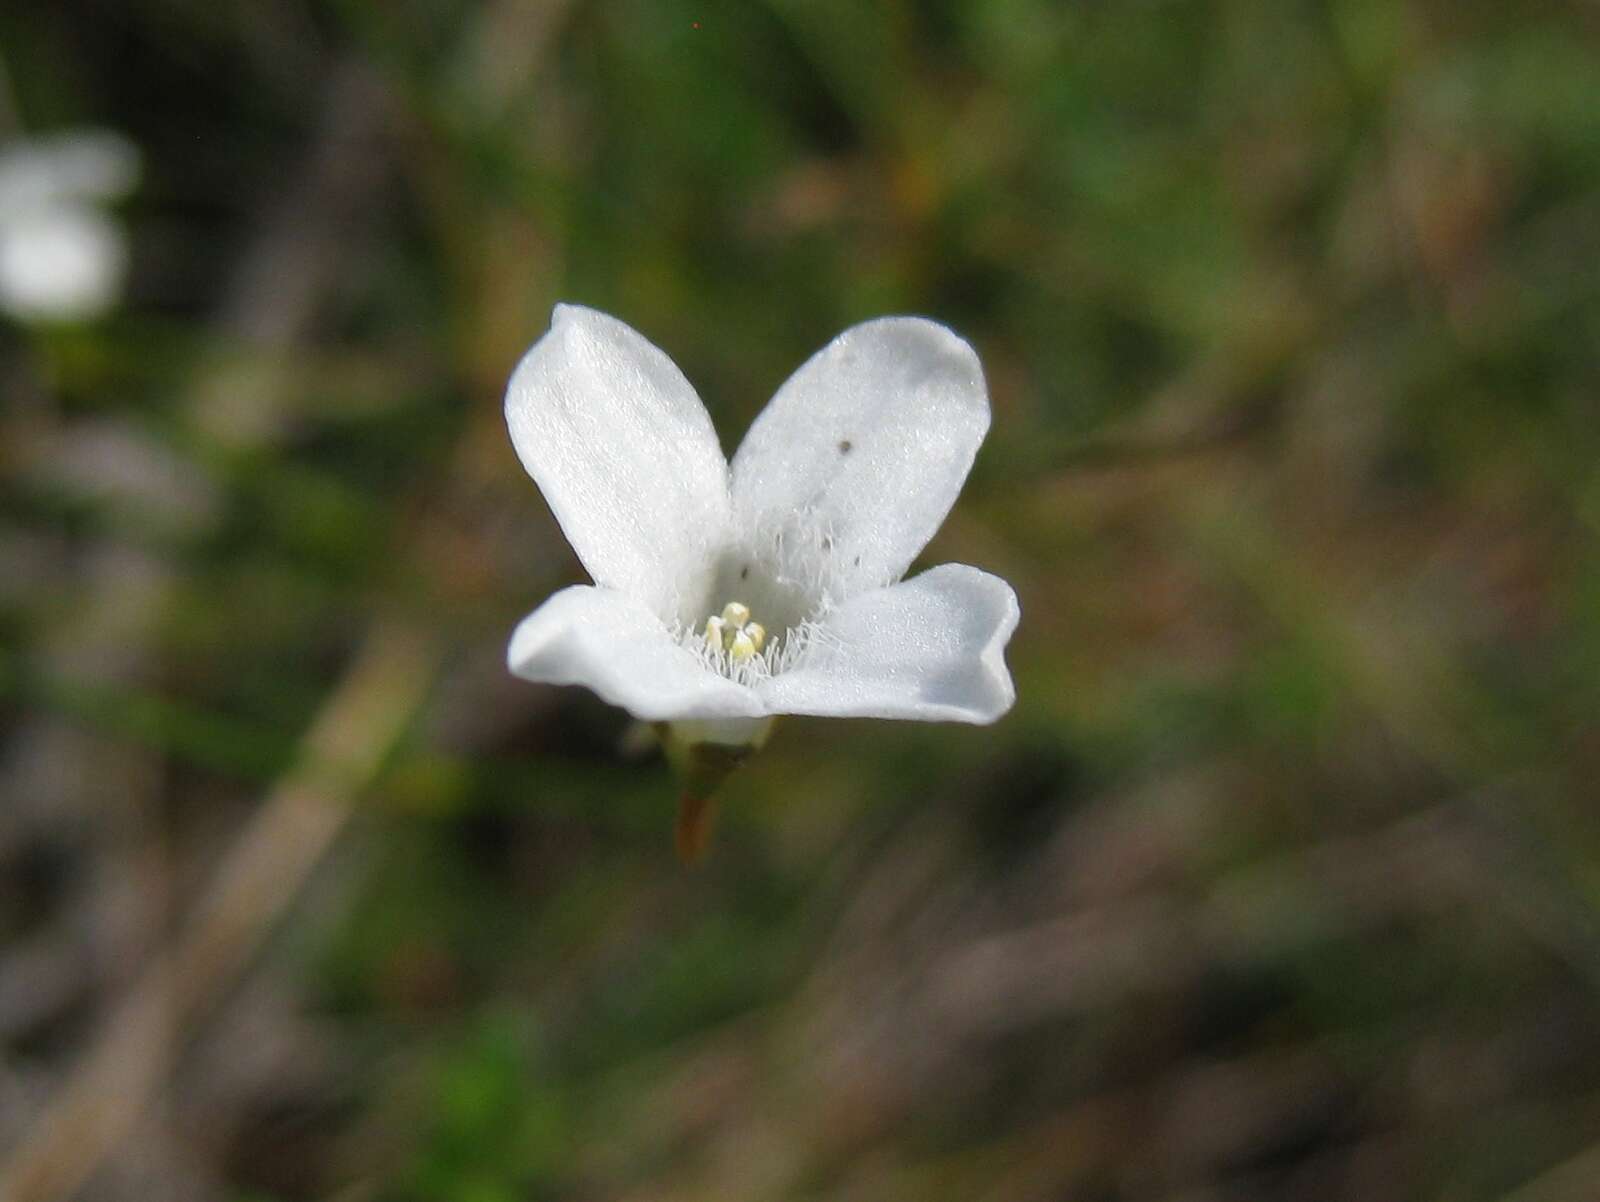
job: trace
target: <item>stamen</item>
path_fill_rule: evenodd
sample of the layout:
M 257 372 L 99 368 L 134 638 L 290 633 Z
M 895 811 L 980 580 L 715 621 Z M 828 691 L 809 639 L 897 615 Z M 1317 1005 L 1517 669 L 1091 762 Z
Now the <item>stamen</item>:
M 749 684 L 785 670 L 800 659 L 814 640 L 814 627 L 808 622 L 785 630 L 781 637 L 770 637 L 762 624 L 750 620 L 750 609 L 744 602 L 730 601 L 720 612 L 707 618 L 702 633 L 685 631 L 680 637 L 685 644 L 699 653 L 708 668 L 741 683 Z
M 708 648 L 715 651 L 723 650 L 724 644 L 725 626 L 724 619 L 713 615 L 707 621 L 704 633 L 704 640 Z

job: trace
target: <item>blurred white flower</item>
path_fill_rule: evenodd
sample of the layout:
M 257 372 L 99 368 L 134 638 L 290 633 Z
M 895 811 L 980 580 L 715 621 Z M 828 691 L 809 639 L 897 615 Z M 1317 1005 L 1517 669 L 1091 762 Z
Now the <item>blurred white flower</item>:
M 760 741 L 770 717 L 786 713 L 988 723 L 1007 712 L 1015 694 L 1002 652 L 1019 619 L 1018 601 L 1007 583 L 974 567 L 944 564 L 903 583 L 901 577 L 953 506 L 990 420 L 980 363 L 969 345 L 938 323 L 904 316 L 876 320 L 848 329 L 804 364 L 775 395 L 728 464 L 700 399 L 670 358 L 631 328 L 600 312 L 564 304 L 510 378 L 505 409 L 513 445 L 596 584 L 562 589 L 518 625 L 507 652 L 511 670 L 533 681 L 583 685 L 646 721 L 671 723 L 680 741 L 736 746 Z
M 0 150 L 0 309 L 22 322 L 87 320 L 103 313 L 119 298 L 129 258 L 123 228 L 102 207 L 130 192 L 138 176 L 138 150 L 124 138 L 106 131 L 83 131 L 13 144 Z

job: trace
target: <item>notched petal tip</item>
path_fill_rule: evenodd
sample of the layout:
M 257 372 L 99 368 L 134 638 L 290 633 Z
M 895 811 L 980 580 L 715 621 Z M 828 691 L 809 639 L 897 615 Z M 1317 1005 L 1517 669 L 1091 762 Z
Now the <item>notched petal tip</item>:
M 1017 697 L 1015 682 L 1005 658 L 1007 647 L 1020 621 L 1020 604 L 1013 588 L 1005 581 L 976 569 L 970 569 L 993 584 L 985 585 L 997 594 L 1003 591 L 1001 614 L 990 639 L 979 654 L 979 661 L 993 694 L 992 704 L 987 710 L 975 709 L 971 722 L 982 725 L 993 724 L 1013 708 Z
M 552 308 L 550 322 L 551 332 L 575 324 L 580 325 L 596 321 L 614 324 L 632 330 L 620 320 L 591 307 L 572 302 L 558 302 Z

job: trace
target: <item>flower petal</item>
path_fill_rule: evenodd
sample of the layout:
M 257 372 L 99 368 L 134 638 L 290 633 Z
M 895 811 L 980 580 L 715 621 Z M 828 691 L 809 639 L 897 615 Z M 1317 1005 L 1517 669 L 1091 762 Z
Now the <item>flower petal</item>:
M 127 267 L 128 253 L 122 230 L 111 218 L 88 206 L 65 203 L 0 222 L 0 309 L 22 321 L 71 321 L 93 319 L 108 311 L 118 298 Z
M 971 347 L 945 327 L 921 318 L 893 317 L 866 322 L 843 332 L 796 371 L 757 418 L 732 461 L 732 485 L 737 526 L 742 532 L 789 532 L 789 543 L 819 561 L 810 574 L 819 576 L 828 599 L 836 602 L 899 579 L 940 525 L 954 503 L 989 424 L 989 406 L 981 367 Z M 788 565 L 788 575 L 807 575 L 804 565 Z
M 124 137 L 109 130 L 84 129 L 16 143 L 0 151 L 0 220 L 28 210 L 78 201 L 114 201 L 131 192 L 139 176 L 139 150 Z
M 728 470 L 709 417 L 689 382 L 663 352 L 622 322 L 584 307 L 557 305 L 549 332 L 530 349 L 512 375 L 506 397 L 506 416 L 515 451 L 541 489 L 561 528 L 595 582 L 641 599 L 663 617 L 675 619 L 682 597 L 702 593 L 712 556 L 725 540 L 729 519 Z
M 817 639 L 798 665 L 759 684 L 756 690 L 771 712 L 848 717 L 869 717 L 992 723 L 1014 703 L 1015 690 L 1002 653 L 1020 617 L 1017 600 L 1011 587 L 997 577 L 962 564 L 937 566 L 913 579 L 860 595 L 823 620 Z
M 706 669 L 695 656 L 676 641 L 659 619 L 637 600 L 610 589 L 574 585 L 556 593 L 517 626 L 508 649 L 508 665 L 513 673 L 535 682 L 584 685 L 605 700 L 646 721 L 760 716 L 765 709 L 750 690 Z

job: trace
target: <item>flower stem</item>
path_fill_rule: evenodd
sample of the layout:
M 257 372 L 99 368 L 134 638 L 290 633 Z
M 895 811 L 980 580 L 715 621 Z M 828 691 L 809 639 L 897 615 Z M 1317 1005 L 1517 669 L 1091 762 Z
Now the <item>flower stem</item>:
M 714 800 L 709 796 L 701 796 L 685 791 L 680 797 L 675 832 L 675 846 L 680 861 L 686 866 L 695 866 L 701 862 L 709 845 L 715 810 Z
M 682 786 L 675 835 L 677 853 L 684 864 L 691 865 L 701 862 L 709 845 L 714 813 L 714 795 L 728 775 L 765 742 L 772 720 L 766 719 L 736 733 L 750 741 L 738 742 L 704 741 L 699 737 L 709 733 L 703 726 L 683 723 L 658 723 L 656 728 L 668 760 Z M 716 734 L 726 736 L 730 731 L 716 730 Z

